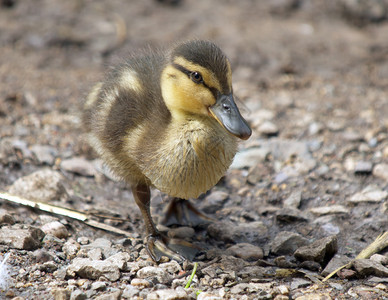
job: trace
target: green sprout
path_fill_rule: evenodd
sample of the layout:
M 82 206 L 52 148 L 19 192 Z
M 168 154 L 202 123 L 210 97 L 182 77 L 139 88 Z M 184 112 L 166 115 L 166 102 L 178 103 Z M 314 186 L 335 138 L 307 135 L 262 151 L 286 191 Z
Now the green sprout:
M 186 283 L 185 289 L 188 289 L 190 287 L 195 274 L 198 266 L 198 264 L 196 261 L 194 264 L 194 267 L 191 274 L 189 279 L 188 280 L 187 285 Z

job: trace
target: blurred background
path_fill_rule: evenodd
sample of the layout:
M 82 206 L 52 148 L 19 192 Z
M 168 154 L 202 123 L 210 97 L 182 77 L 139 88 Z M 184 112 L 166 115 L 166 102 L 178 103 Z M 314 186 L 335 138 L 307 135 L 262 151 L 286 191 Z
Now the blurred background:
M 82 99 L 82 92 L 88 89 L 91 83 L 98 79 L 107 66 L 124 58 L 127 53 L 148 46 L 167 47 L 173 42 L 194 38 L 213 40 L 226 52 L 233 64 L 235 80 L 261 90 L 284 85 L 284 81 L 293 81 L 303 85 L 314 79 L 350 82 L 362 85 L 384 86 L 388 84 L 387 35 L 388 1 L 347 0 L 331 1 L 283 0 L 267 1 L 243 0 L 239 1 L 217 0 L 213 1 L 199 0 L 122 1 L 116 0 L 110 1 L 2 0 L 0 10 L 0 53 L 0 96 L 2 100 L 16 93 L 28 93 L 30 101 L 36 100 L 41 106 L 59 106 L 65 109 L 71 109 Z M 7 113 L 6 108 L 1 107 L 2 114 Z M 258 95 L 256 90 L 249 97 Z

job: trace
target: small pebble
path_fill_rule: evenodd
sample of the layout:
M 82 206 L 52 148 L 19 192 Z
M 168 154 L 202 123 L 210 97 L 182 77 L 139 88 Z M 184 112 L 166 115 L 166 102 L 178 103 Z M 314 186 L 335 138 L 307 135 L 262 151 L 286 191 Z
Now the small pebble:
M 369 258 L 374 261 L 382 264 L 383 265 L 388 265 L 388 256 L 379 254 L 374 254 Z
M 164 289 L 155 291 L 148 294 L 146 299 L 149 300 L 155 300 L 159 299 L 172 300 L 187 299 L 188 297 L 186 290 L 176 288 L 178 289 Z
M 268 137 L 277 136 L 279 132 L 279 130 L 277 126 L 273 123 L 269 121 L 266 121 L 260 125 L 257 129 L 259 133 L 263 135 Z
M 12 225 L 15 224 L 15 219 L 12 215 L 8 214 L 6 210 L 2 209 L 0 209 L 0 224 L 8 224 Z
M 264 254 L 263 255 L 263 251 L 261 248 L 251 244 L 247 243 L 240 243 L 230 247 L 226 250 L 226 254 L 227 253 L 234 256 L 239 257 L 245 260 L 250 261 L 254 261 L 263 258 Z
M 96 248 L 89 250 L 87 253 L 87 257 L 88 257 L 93 260 L 102 260 L 103 256 L 102 251 L 100 248 Z
M 308 286 L 312 283 L 311 282 L 307 280 L 300 278 L 293 278 L 291 284 L 290 289 L 293 290 Z
M 377 187 L 372 185 L 370 185 L 366 187 L 366 188 L 350 197 L 351 198 L 347 201 L 352 203 L 367 202 L 379 202 L 385 200 L 388 196 L 388 192 Z
M 84 158 L 78 157 L 74 157 L 69 159 L 61 161 L 61 169 L 70 172 L 83 176 L 92 177 L 96 175 L 96 170 L 93 164 L 89 161 Z
M 126 286 L 122 294 L 122 297 L 125 299 L 132 299 L 136 296 L 139 295 L 140 290 L 135 287 L 131 285 L 126 285 Z
M 168 232 L 168 236 L 171 238 L 176 238 L 181 239 L 190 238 L 194 236 L 195 232 L 194 228 L 182 226 L 184 227 L 179 227 L 170 229 Z
M 161 283 L 168 282 L 170 279 L 171 278 L 169 274 L 163 269 L 159 267 L 148 266 L 141 269 L 137 272 L 137 276 L 138 278 L 142 278 L 155 277 L 158 282 Z
M 152 285 L 148 280 L 140 278 L 135 278 L 131 280 L 131 285 L 140 290 L 151 287 Z
M 81 245 L 86 245 L 90 243 L 90 241 L 88 237 L 79 237 L 77 240 L 77 242 Z
M 300 204 L 302 196 L 302 191 L 300 190 L 295 190 L 284 200 L 283 205 L 285 207 L 298 208 Z
M 106 283 L 101 281 L 96 281 L 92 283 L 91 288 L 93 290 L 102 291 L 106 289 Z
M 388 181 L 388 164 L 384 164 L 385 163 L 381 164 L 377 164 L 373 169 L 373 174 L 374 176 L 384 180 L 387 181 Z M 387 148 L 388 149 L 388 145 Z M 388 152 L 388 150 L 386 151 Z
M 126 270 L 127 268 L 127 262 L 131 261 L 131 257 L 129 253 L 125 252 L 119 252 L 107 258 L 106 261 L 111 263 L 111 264 L 116 266 L 121 270 Z
M 53 165 L 55 160 L 55 158 L 58 154 L 58 153 L 57 149 L 51 146 L 45 145 L 34 145 L 30 147 L 30 148 L 32 152 L 35 156 L 38 162 L 41 164 Z
M 197 300 L 220 300 L 225 299 L 221 296 L 218 296 L 209 292 L 200 292 L 196 299 Z
M 58 238 L 67 238 L 69 235 L 69 233 L 66 227 L 61 223 L 57 221 L 54 221 L 43 225 L 41 228 L 46 234 L 50 234 Z
M 165 263 L 159 264 L 159 267 L 165 269 L 168 273 L 173 274 L 178 273 L 182 271 L 182 268 L 178 262 L 174 260 L 172 260 L 170 261 Z
M 310 211 L 311 212 L 314 214 L 319 216 L 333 214 L 339 214 L 343 213 L 344 214 L 348 214 L 349 212 L 349 210 L 345 207 L 341 205 L 330 205 L 332 206 L 327 206 L 311 208 Z
M 81 290 L 77 289 L 73 291 L 72 291 L 70 296 L 70 300 L 82 300 L 87 299 L 87 295 Z
M 315 135 L 323 131 L 324 127 L 325 126 L 321 123 L 317 122 L 314 122 L 310 124 L 308 129 L 309 135 Z
M 278 285 L 280 286 L 276 286 L 274 289 L 275 293 L 281 294 L 284 295 L 288 295 L 289 293 L 289 288 L 285 285 Z
M 34 256 L 37 263 L 44 263 L 53 260 L 53 256 L 50 253 L 43 249 L 37 249 L 31 254 Z
M 283 232 L 279 232 L 273 240 L 271 246 L 271 252 L 272 252 L 278 255 L 288 255 L 286 254 L 292 255 L 295 251 L 297 249 L 300 247 L 308 244 L 308 240 L 300 235 L 296 233 L 292 232 L 282 231 Z
M 373 165 L 371 162 L 367 161 L 358 161 L 355 166 L 354 171 L 355 174 L 360 175 L 367 175 L 371 174 L 373 169 Z
M 74 258 L 77 254 L 80 249 L 80 244 L 75 241 L 75 240 L 71 238 L 63 245 L 62 250 L 68 258 Z

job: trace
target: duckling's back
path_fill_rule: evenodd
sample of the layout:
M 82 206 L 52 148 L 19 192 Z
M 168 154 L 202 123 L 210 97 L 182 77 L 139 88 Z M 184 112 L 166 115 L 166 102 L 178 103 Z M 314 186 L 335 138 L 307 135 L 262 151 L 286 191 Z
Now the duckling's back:
M 164 56 L 149 52 L 140 57 L 131 58 L 111 71 L 104 83 L 98 83 L 93 89 L 89 95 L 86 102 L 83 116 L 83 120 L 88 136 L 89 142 L 109 168 L 119 177 L 127 181 L 135 184 L 139 182 L 150 183 L 139 168 L 136 159 L 136 152 L 145 151 L 146 145 L 139 145 L 140 140 L 145 136 L 156 142 L 163 138 L 163 128 L 169 125 L 171 116 L 162 98 L 160 88 L 160 74 L 165 64 Z

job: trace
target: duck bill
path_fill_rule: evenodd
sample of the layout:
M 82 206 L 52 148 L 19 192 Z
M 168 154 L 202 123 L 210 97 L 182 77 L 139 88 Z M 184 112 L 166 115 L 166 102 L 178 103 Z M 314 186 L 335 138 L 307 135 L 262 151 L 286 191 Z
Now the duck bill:
M 209 110 L 212 116 L 229 132 L 235 136 L 241 139 L 246 140 L 251 136 L 252 131 L 245 119 L 241 115 L 237 106 L 234 100 L 232 93 L 228 95 L 219 94 L 215 104 L 209 107 Z

